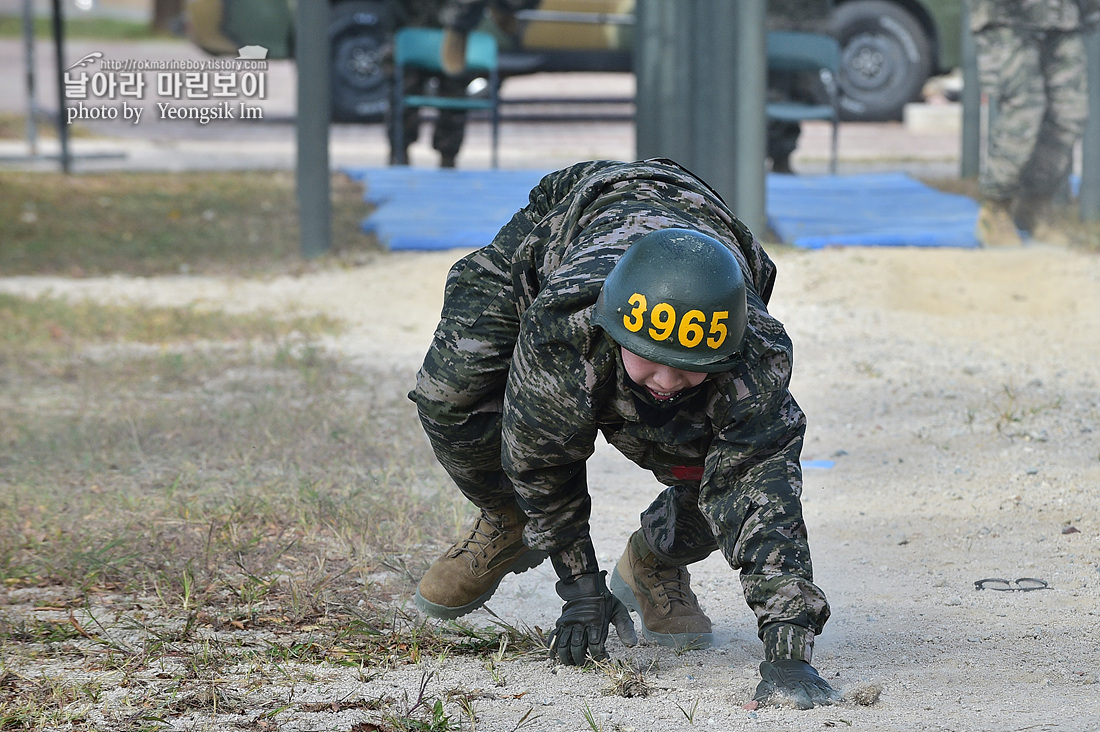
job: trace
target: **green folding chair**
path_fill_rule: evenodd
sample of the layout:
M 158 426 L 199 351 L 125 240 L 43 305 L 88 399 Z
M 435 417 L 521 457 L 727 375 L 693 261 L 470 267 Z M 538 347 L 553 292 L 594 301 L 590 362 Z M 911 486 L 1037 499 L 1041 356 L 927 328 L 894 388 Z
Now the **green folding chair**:
M 395 150 L 404 150 L 402 118 L 406 107 L 428 107 L 440 109 L 485 110 L 490 111 L 492 144 L 491 163 L 493 168 L 498 167 L 499 113 L 498 43 L 493 36 L 482 32 L 472 32 L 468 35 L 466 53 L 466 71 L 487 74 L 489 97 L 451 97 L 416 94 L 405 94 L 405 70 L 411 67 L 432 73 L 443 74 L 440 55 L 443 33 L 442 29 L 432 28 L 406 27 L 398 30 L 395 36 L 394 59 L 395 68 L 394 97 Z
M 788 122 L 799 122 L 805 120 L 822 120 L 831 122 L 832 130 L 829 172 L 835 176 L 837 165 L 838 131 L 840 118 L 839 91 L 837 84 L 841 54 L 839 43 L 830 35 L 791 31 L 772 31 L 767 34 L 766 43 L 767 66 L 769 70 L 798 73 L 817 72 L 827 95 L 828 102 L 823 104 L 794 101 L 779 101 L 766 103 L 767 119 Z

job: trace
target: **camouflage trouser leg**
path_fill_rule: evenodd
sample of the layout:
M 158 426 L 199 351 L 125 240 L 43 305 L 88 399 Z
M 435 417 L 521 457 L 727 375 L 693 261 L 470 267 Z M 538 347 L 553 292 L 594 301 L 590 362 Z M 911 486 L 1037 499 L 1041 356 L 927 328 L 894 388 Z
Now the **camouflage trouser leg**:
M 698 507 L 699 485 L 668 486 L 641 515 L 641 531 L 646 543 L 663 562 L 679 566 L 691 564 L 702 560 L 718 548 L 715 538 L 709 524 Z
M 797 122 L 769 120 L 766 125 L 766 156 L 773 161 L 787 161 L 792 153 L 796 150 L 801 131 L 801 125 Z M 767 77 L 767 101 L 778 101 L 794 100 L 801 101 L 805 98 L 797 85 L 799 80 L 796 73 L 769 71 Z
M 1035 187 L 1046 187 L 1051 193 L 1058 186 L 1050 181 L 1068 170 L 1073 148 L 1082 131 L 1087 110 L 1087 83 L 1085 79 L 1084 47 L 1079 35 L 1052 32 L 1041 36 L 1007 27 L 990 27 L 976 34 L 979 70 L 982 88 L 997 105 L 997 113 L 989 129 L 986 163 L 979 177 L 982 197 L 1005 202 L 1017 195 L 1024 184 L 1033 189 L 1030 194 L 1048 195 L 1046 190 L 1038 192 Z
M 1022 172 L 1033 152 L 1046 105 L 1044 86 L 1039 61 L 1039 49 L 1028 34 L 1006 27 L 989 27 L 975 35 L 981 89 L 997 107 L 988 129 L 986 160 L 980 174 L 979 185 L 982 196 L 991 200 L 1008 202 L 1018 193 Z
M 498 509 L 515 501 L 513 488 L 501 466 L 501 434 L 503 399 L 512 355 L 519 330 L 519 320 L 512 283 L 509 254 L 533 225 L 524 210 L 500 231 L 493 243 L 460 259 L 450 270 L 445 290 L 443 310 L 434 337 L 409 397 L 417 404 L 420 419 L 438 460 L 466 497 L 479 508 Z
M 455 110 L 441 109 L 437 118 L 433 135 L 433 148 L 441 153 L 443 157 L 454 157 L 458 154 L 464 139 L 464 135 L 467 118 L 467 112 L 463 110 Z M 443 76 L 440 80 L 440 95 L 445 96 L 459 97 L 465 95 L 470 78 L 466 76 L 453 77 Z
M 773 120 L 768 120 L 766 127 L 766 155 L 773 161 L 787 161 L 796 149 L 801 130 L 800 124 L 796 122 L 789 122 Z
M 1048 103 L 1032 157 L 1021 176 L 1022 196 L 1040 199 L 1049 199 L 1068 183 L 1074 148 L 1083 133 L 1087 118 L 1088 98 L 1085 46 L 1079 34 L 1051 33 L 1043 40 L 1042 62 L 1046 81 Z
M 443 155 L 453 157 L 457 155 L 463 142 L 467 116 L 466 110 L 443 110 L 438 112 L 433 135 L 433 147 Z M 419 107 L 405 107 L 400 123 L 402 127 L 403 141 L 405 148 L 418 141 L 421 118 L 421 112 Z M 406 94 L 427 93 L 432 76 L 414 69 L 408 69 L 406 73 L 404 86 Z M 453 77 L 440 76 L 438 92 L 442 96 L 463 96 L 470 80 L 468 76 Z M 391 158 L 404 151 L 397 151 L 394 144 L 396 137 L 395 127 L 396 121 L 390 118 L 387 122 L 391 146 Z

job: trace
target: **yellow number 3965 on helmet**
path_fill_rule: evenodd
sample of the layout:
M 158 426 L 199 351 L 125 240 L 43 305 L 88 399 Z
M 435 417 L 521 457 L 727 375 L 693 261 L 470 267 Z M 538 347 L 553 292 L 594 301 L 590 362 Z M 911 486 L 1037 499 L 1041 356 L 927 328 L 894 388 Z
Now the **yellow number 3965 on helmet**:
M 620 346 L 650 361 L 693 372 L 720 372 L 728 369 L 737 358 L 747 322 L 746 285 L 738 260 L 728 248 L 712 237 L 687 229 L 665 229 L 643 235 L 625 253 L 607 277 L 595 307 L 594 320 Z

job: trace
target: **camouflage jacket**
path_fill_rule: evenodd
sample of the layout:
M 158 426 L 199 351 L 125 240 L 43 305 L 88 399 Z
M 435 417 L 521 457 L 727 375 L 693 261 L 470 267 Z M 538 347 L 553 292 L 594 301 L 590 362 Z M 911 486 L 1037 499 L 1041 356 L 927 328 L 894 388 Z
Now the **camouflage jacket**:
M 788 391 L 793 347 L 782 325 L 765 310 L 776 268 L 751 234 L 707 185 L 670 160 L 639 163 L 588 162 L 547 176 L 531 193 L 531 204 L 517 215 L 526 234 L 511 254 L 512 277 L 521 323 L 504 398 L 502 463 L 530 520 L 524 537 L 530 546 L 560 553 L 572 546 L 591 548 L 589 533 L 590 503 L 584 469 L 599 432 L 624 455 L 668 485 L 700 485 L 699 505 L 726 559 L 741 572 L 745 595 L 762 629 L 774 623 L 797 626 L 777 657 L 808 658 L 808 652 L 785 647 L 810 643 L 829 615 L 824 595 L 814 584 L 800 501 L 802 482 L 799 460 L 806 418 Z M 616 345 L 591 321 L 594 304 L 606 277 L 627 247 L 643 233 L 669 227 L 693 228 L 724 242 L 738 258 L 749 284 L 749 321 L 743 348 L 744 360 L 728 372 L 711 375 L 666 424 L 656 425 L 644 419 L 628 385 Z
M 1100 19 L 1100 0 L 967 0 L 970 28 L 973 33 L 992 26 L 1006 26 L 1040 30 L 1078 31 L 1087 26 L 1094 26 Z
M 829 33 L 834 0 L 768 0 L 765 20 L 766 30 L 789 30 L 819 33 Z

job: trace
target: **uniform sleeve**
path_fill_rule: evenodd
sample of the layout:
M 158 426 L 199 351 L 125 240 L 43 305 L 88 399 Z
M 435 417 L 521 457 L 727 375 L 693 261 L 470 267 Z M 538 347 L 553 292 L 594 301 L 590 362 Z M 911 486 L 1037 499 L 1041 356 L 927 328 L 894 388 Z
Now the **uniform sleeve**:
M 507 384 L 503 414 L 502 466 L 512 482 L 520 505 L 530 518 L 524 534 L 528 546 L 550 552 L 560 575 L 563 570 L 559 555 L 566 552 L 573 559 L 564 559 L 571 575 L 597 569 L 589 535 L 591 504 L 585 472 L 586 461 L 593 453 L 597 430 L 593 392 L 599 379 L 590 360 L 584 358 L 585 338 L 571 337 L 572 321 L 584 320 L 583 313 L 571 318 L 538 318 L 537 307 L 528 312 L 515 350 Z M 577 333 L 590 333 L 591 328 L 579 323 Z
M 720 548 L 730 565 L 740 571 L 746 601 L 757 617 L 767 661 L 791 658 L 810 661 L 814 636 L 822 630 L 830 612 L 823 592 L 813 584 L 812 566 L 800 499 L 802 484 L 800 457 L 805 427 L 805 417 L 785 386 L 739 399 L 727 427 L 719 435 L 708 454 L 700 495 L 700 508 L 709 520 Z

